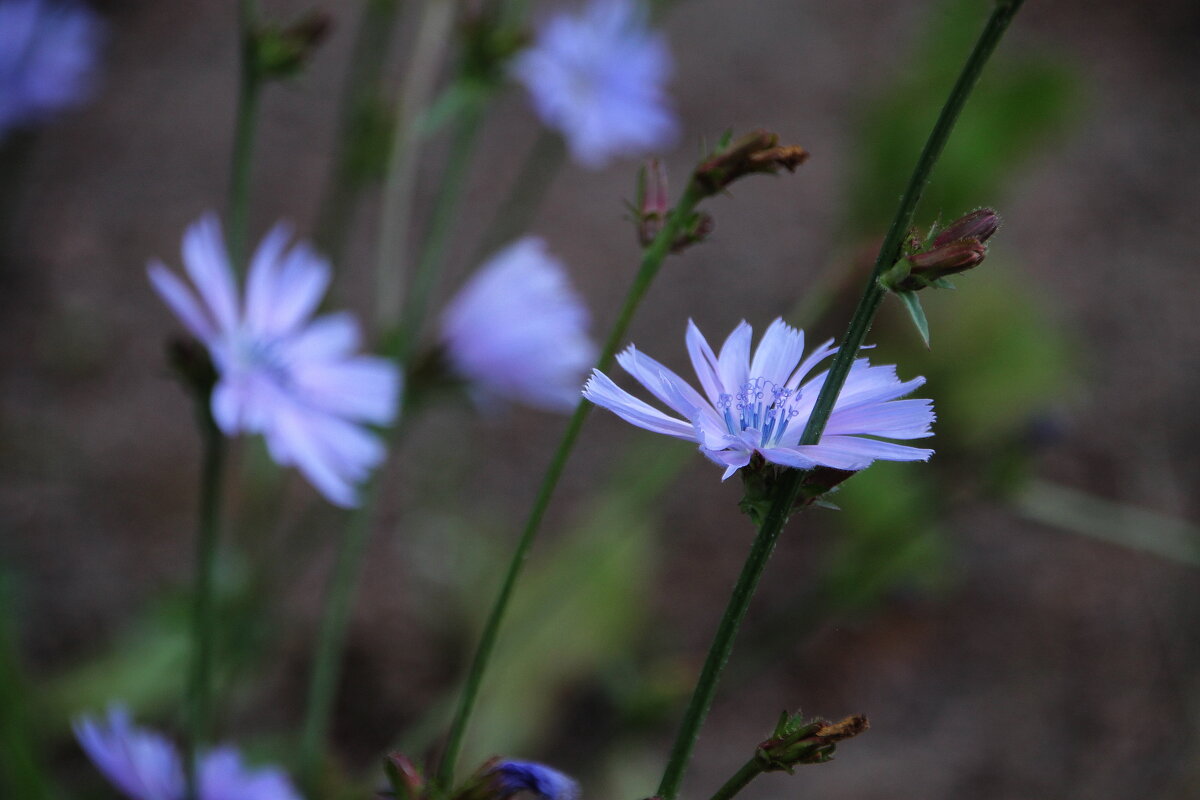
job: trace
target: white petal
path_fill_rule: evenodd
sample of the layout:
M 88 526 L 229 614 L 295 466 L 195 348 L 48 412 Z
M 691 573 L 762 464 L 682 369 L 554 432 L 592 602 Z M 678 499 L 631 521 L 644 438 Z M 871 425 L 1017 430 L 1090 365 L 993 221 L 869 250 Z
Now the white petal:
M 798 330 L 785 323 L 781 318 L 776 318 L 767 329 L 755 352 L 748 374 L 754 378 L 764 378 L 780 388 L 785 385 L 803 355 L 805 338 L 803 331 Z
M 182 252 L 185 268 L 193 284 L 208 307 L 219 328 L 226 330 L 236 329 L 238 325 L 238 294 L 219 222 L 214 214 L 209 213 L 188 228 L 184 235 Z
M 254 253 L 247 275 L 244 318 L 248 328 L 259 331 L 268 330 L 274 304 L 278 302 L 280 293 L 278 281 L 283 252 L 292 235 L 291 227 L 285 223 L 277 223 L 263 239 Z
M 699 380 L 711 403 L 715 408 L 720 402 L 721 395 L 727 392 L 731 394 L 736 391 L 736 387 L 731 391 L 726 389 L 721 383 L 717 370 L 718 360 L 705 338 L 693 321 L 689 319 L 686 337 L 686 344 L 691 361 Z
M 331 269 L 328 263 L 305 243 L 297 243 L 285 257 L 278 270 L 275 285 L 275 295 L 269 307 L 257 321 L 262 327 L 255 330 L 260 333 L 282 335 L 291 332 L 310 317 L 315 311 L 325 293 L 331 278 Z
M 718 359 L 718 369 L 721 382 L 727 392 L 732 394 L 737 392 L 739 388 L 749 380 L 750 347 L 752 335 L 752 327 L 743 320 L 728 337 L 722 346 Z
M 858 405 L 848 409 L 834 409 L 825 430 L 825 435 L 852 434 L 866 434 L 888 438 L 909 439 L 931 436 L 930 426 L 934 419 L 931 399 L 911 399 Z
M 159 262 L 155 261 L 150 264 L 147 271 L 153 287 L 190 332 L 202 341 L 209 342 L 215 337 L 216 331 L 212 319 L 183 281 Z
M 286 340 L 287 358 L 294 362 L 337 360 L 347 357 L 359 348 L 361 338 L 359 326 L 354 316 L 348 312 L 338 312 L 319 317 Z
M 837 348 L 833 346 L 834 339 L 829 339 L 816 348 L 796 369 L 787 380 L 787 387 L 793 389 L 799 387 L 807 376 L 816 365 L 826 358 L 837 352 Z
M 654 359 L 636 350 L 635 346 L 631 345 L 617 356 L 618 363 L 662 402 L 686 418 L 690 418 L 701 409 L 709 405 L 696 390 L 675 373 Z M 674 390 L 666 390 L 668 385 Z
M 391 361 L 379 357 L 361 356 L 340 361 L 304 363 L 296 366 L 292 375 L 296 390 L 306 403 L 326 412 L 350 419 L 388 426 L 397 414 L 401 382 L 399 370 Z
M 592 376 L 584 386 L 583 396 L 592 402 L 613 412 L 630 423 L 648 430 L 691 441 L 697 441 L 691 423 L 670 417 L 626 392 L 600 371 L 594 370 Z

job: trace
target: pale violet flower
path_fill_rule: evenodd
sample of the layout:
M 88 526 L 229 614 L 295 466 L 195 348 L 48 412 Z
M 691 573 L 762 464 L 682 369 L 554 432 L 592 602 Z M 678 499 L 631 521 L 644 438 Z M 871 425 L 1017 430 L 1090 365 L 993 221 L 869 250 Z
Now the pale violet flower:
M 835 352 L 831 339 L 804 357 L 804 334 L 776 318 L 751 356 L 752 328 L 743 320 L 726 340 L 717 356 L 693 322 L 689 322 L 685 343 L 703 391 L 703 395 L 669 369 L 631 346 L 618 356 L 618 362 L 654 396 L 679 416 L 668 415 L 622 390 L 604 374 L 595 370 L 585 387 L 583 396 L 639 427 L 698 443 L 703 454 L 726 469 L 723 480 L 748 464 L 755 453 L 774 464 L 801 469 L 823 466 L 844 470 L 860 470 L 876 459 L 902 461 L 927 460 L 933 451 L 879 440 L 929 437 L 934 416 L 930 399 L 899 399 L 925 383 L 922 377 L 901 383 L 893 366 L 871 366 L 865 358 L 855 361 L 818 445 L 803 446 L 798 443 L 827 373 L 809 377 L 816 366 Z
M 85 101 L 93 90 L 97 59 L 103 35 L 100 20 L 88 7 L 74 0 L 0 0 L 0 140 L 11 128 L 41 122 L 58 111 Z
M 500 798 L 506 798 L 521 792 L 528 792 L 539 796 L 545 800 L 577 800 L 579 793 L 578 784 L 568 776 L 556 770 L 538 763 L 519 761 L 503 761 L 490 770 L 489 774 L 495 782 L 496 792 Z
M 540 26 L 533 45 L 516 57 L 512 74 L 528 88 L 536 111 L 543 123 L 563 134 L 572 157 L 583 166 L 595 169 L 620 156 L 637 156 L 671 145 L 677 136 L 677 124 L 663 86 L 671 73 L 671 59 L 664 37 L 649 29 L 644 8 L 635 0 L 592 0 L 578 13 L 561 12 Z
M 588 367 L 595 362 L 596 349 L 586 332 L 589 316 L 585 305 L 569 283 L 563 264 L 549 254 L 541 238 L 526 237 L 506 247 L 487 261 L 449 303 L 442 316 L 442 336 L 448 361 L 454 372 L 467 381 L 480 399 L 502 398 L 546 410 L 565 411 L 577 405 L 580 385 Z
M 263 433 L 271 455 L 279 464 L 296 466 L 323 495 L 338 506 L 356 505 L 356 488 L 384 458 L 385 446 L 365 425 L 388 426 L 396 416 L 400 386 L 399 370 L 387 359 L 356 354 L 361 336 L 355 319 L 346 312 L 313 317 L 331 279 L 330 266 L 306 242 L 288 246 L 292 231 L 282 223 L 270 231 L 256 250 L 249 266 L 244 299 L 240 296 L 218 221 L 209 214 L 186 230 L 182 251 L 184 265 L 195 291 L 159 262 L 152 262 L 148 273 L 155 288 L 189 330 L 207 346 L 219 376 L 212 395 L 212 414 L 224 434 Z
M 185 782 L 181 758 L 172 743 L 159 733 L 136 727 L 125 709 L 114 705 L 102 721 L 83 716 L 74 722 L 75 736 L 93 763 L 122 793 L 133 800 L 184 800 Z M 197 786 L 199 800 L 300 800 L 284 771 L 273 767 L 254 768 L 246 765 L 237 751 L 230 747 L 221 747 L 200 754 L 197 766 Z

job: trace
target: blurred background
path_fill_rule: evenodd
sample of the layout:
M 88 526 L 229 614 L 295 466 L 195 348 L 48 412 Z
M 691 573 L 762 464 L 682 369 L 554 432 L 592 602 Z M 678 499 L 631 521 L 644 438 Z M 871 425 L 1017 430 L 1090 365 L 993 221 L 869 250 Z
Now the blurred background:
M 928 353 L 891 300 L 872 333 L 876 360 L 925 377 L 939 416 L 930 464 L 881 464 L 845 483 L 834 510 L 793 517 L 765 574 L 683 789 L 704 798 L 749 757 L 784 708 L 835 718 L 865 712 L 873 726 L 825 765 L 758 779 L 746 798 L 1182 798 L 1200 796 L 1200 459 L 1200 336 L 1195 229 L 1200 210 L 1200 6 L 1192 2 L 1029 1 L 987 69 L 917 214 L 923 225 L 992 204 L 1006 219 L 983 266 L 925 301 L 934 347 Z M 207 209 L 223 210 L 238 76 L 235 3 L 110 0 L 97 6 L 110 25 L 99 90 L 91 104 L 3 144 L 4 243 L 0 257 L 0 568 L 3 609 L 0 742 L 14 776 L 20 764 L 40 764 L 61 797 L 113 797 L 70 738 L 69 718 L 123 698 L 144 722 L 179 731 L 199 451 L 188 400 L 165 366 L 163 343 L 179 329 L 144 278 L 150 256 L 178 266 L 181 231 Z M 684 135 L 664 162 L 678 189 L 702 148 L 728 129 L 768 128 L 813 154 L 794 177 L 747 179 L 707 205 L 717 224 L 709 241 L 667 261 L 628 338 L 685 375 L 684 327 L 689 316 L 714 340 L 745 318 L 759 331 L 780 314 L 819 337 L 839 336 L 923 139 L 991 4 L 982 0 L 800 2 L 679 0 L 662 16 L 677 65 L 672 87 Z M 736 508 L 741 489 L 685 444 L 654 436 L 601 412 L 589 420 L 520 589 L 461 764 L 497 754 L 547 761 L 582 780 L 585 798 L 639 798 L 652 792 L 691 685 L 754 530 Z M 420 757 L 436 746 L 484 615 L 564 418 L 519 408 L 483 417 L 448 397 L 425 409 L 391 468 L 350 631 L 332 738 L 334 783 L 358 798 L 377 780 L 376 759 L 390 746 Z M 248 442 L 241 448 L 220 579 L 223 620 L 220 731 L 258 755 L 287 763 L 295 743 L 324 586 L 345 518 Z M 333 3 L 334 31 L 301 77 L 265 90 L 253 178 L 252 237 L 282 217 L 312 236 L 334 158 L 339 106 L 361 4 Z M 636 162 L 594 172 L 562 165 L 532 226 L 567 264 L 593 312 L 597 337 L 609 326 L 640 253 L 621 201 L 632 199 Z M 539 134 L 524 93 L 514 86 L 491 103 L 437 299 L 444 300 L 477 263 L 477 242 Z M 379 192 L 367 181 L 337 267 L 337 304 L 369 312 Z M 419 237 L 449 152 L 442 136 L 422 150 L 413 235 Z M 402 4 L 383 81 L 388 93 L 400 83 L 420 3 Z M 262 5 L 270 18 L 292 19 L 310 4 L 273 0 Z

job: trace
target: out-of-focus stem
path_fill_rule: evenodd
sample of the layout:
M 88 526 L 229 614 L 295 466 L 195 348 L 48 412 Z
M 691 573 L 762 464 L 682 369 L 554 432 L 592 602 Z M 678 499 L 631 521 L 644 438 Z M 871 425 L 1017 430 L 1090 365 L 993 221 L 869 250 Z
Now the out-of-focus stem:
M 559 480 L 592 406 L 589 402 L 581 400 L 571 418 L 541 482 L 531 510 L 512 556 L 498 595 L 494 602 L 468 672 L 437 773 L 437 784 L 445 790 L 453 783 L 455 765 L 475 702 L 514 588 Z M 596 367 L 602 371 L 609 369 L 638 306 L 704 193 L 693 179 L 654 240 L 644 252 L 639 270 L 630 287 L 621 310 L 608 335 Z
M 898 259 L 903 236 L 910 226 L 918 201 L 959 115 L 983 68 L 1023 1 L 998 2 L 949 96 L 926 143 L 877 258 L 875 266 L 802 435 L 799 445 L 818 444 L 835 402 L 886 292 L 879 284 L 878 277 Z M 675 800 L 701 727 L 711 705 L 721 673 L 732 651 L 733 641 L 765 565 L 798 497 L 804 473 L 798 470 L 786 470 L 776 485 L 772 502 L 757 535 L 714 638 L 656 794 L 664 800 Z
M 540 207 L 546 193 L 564 162 L 566 152 L 563 140 L 557 133 L 543 128 L 527 154 L 513 183 L 509 194 L 500 205 L 491 223 L 481 238 L 474 261 L 478 262 L 528 229 L 530 222 Z
M 228 245 L 231 263 L 236 271 L 244 271 L 248 238 L 248 218 L 252 157 L 261 84 L 261 77 L 255 63 L 254 25 L 257 17 L 253 0 L 242 0 L 239 7 L 239 27 L 241 51 L 239 89 L 231 164 L 228 231 Z
M 372 132 L 373 112 L 379 97 L 382 72 L 392 35 L 399 4 L 398 0 L 368 0 L 363 11 L 352 48 L 342 101 L 334 161 L 319 209 L 315 236 L 318 247 L 335 264 L 340 263 L 345 248 L 346 238 L 357 207 L 364 176 L 356 173 L 363 148 L 369 144 L 363 140 Z
M 214 577 L 217 554 L 222 480 L 225 450 L 225 442 L 211 415 L 208 394 L 204 393 L 196 398 L 196 415 L 204 450 L 200 486 L 199 519 L 195 556 L 193 598 L 193 651 L 188 684 L 189 718 L 189 734 L 185 758 L 186 787 L 189 800 L 198 798 L 197 752 L 207 743 L 210 733 L 213 653 L 215 628 L 214 597 Z
M 404 302 L 404 282 L 414 195 L 416 186 L 418 157 L 420 150 L 420 124 L 430 100 L 454 19 L 455 4 L 450 0 L 429 0 L 424 9 L 418 29 L 415 47 L 397 106 L 392 145 L 383 190 L 380 239 L 377 254 L 375 320 L 385 330 L 396 326 Z M 458 154 L 453 151 L 451 165 Z

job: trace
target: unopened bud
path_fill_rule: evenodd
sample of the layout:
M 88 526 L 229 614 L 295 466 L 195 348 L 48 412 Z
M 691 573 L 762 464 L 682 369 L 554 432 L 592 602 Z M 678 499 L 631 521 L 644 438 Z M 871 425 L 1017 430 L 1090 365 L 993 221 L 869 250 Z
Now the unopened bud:
M 638 238 L 643 247 L 648 246 L 654 239 L 664 224 L 669 208 L 669 202 L 666 172 L 659 159 L 649 159 L 639 172 L 637 191 L 637 208 Z
M 932 248 L 937 248 L 962 239 L 974 239 L 981 243 L 985 242 L 998 230 L 1001 221 L 995 210 L 988 208 L 981 208 L 962 217 L 951 223 L 935 237 L 931 244 Z
M 780 146 L 778 135 L 765 131 L 756 131 L 740 138 L 724 147 L 696 169 L 695 177 L 708 194 L 716 194 L 740 177 L 754 173 L 775 174 L 784 169 L 791 173 L 808 158 L 808 152 L 799 146 Z
M 286 27 L 264 25 L 250 33 L 249 46 L 253 65 L 261 79 L 279 79 L 293 77 L 305 67 L 319 45 L 327 38 L 333 27 L 333 17 L 326 12 L 312 11 Z
M 420 800 L 424 795 L 426 782 L 420 770 L 408 756 L 398 752 L 393 752 L 385 758 L 384 763 L 385 771 L 392 788 L 392 795 L 401 800 Z
M 857 736 L 870 728 L 866 716 L 858 715 L 848 717 L 836 723 L 830 723 L 822 719 L 804 720 L 798 714 L 794 716 L 785 716 L 777 726 L 773 736 L 759 745 L 756 751 L 756 757 L 764 771 L 785 771 L 790 773 L 796 765 L 824 763 L 832 758 L 838 742 Z
M 912 273 L 928 279 L 933 279 L 965 271 L 974 267 L 983 261 L 987 253 L 987 248 L 977 239 L 970 238 L 955 240 L 935 248 L 908 256 Z

